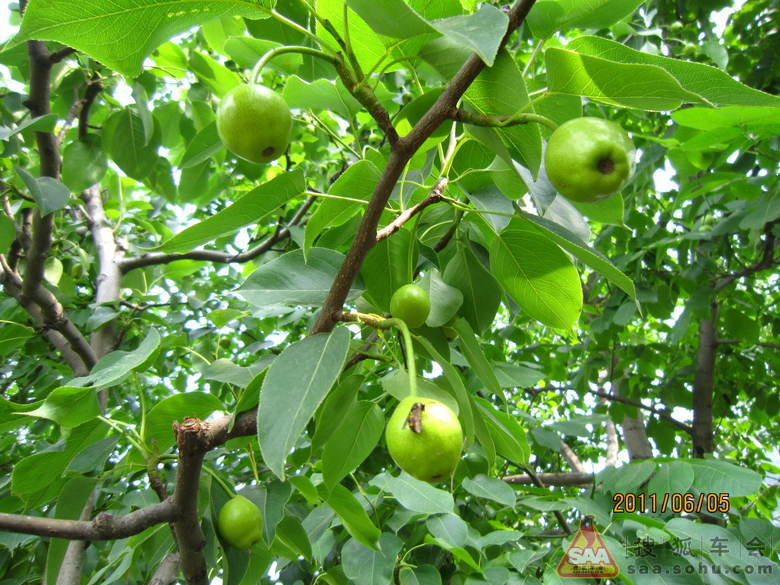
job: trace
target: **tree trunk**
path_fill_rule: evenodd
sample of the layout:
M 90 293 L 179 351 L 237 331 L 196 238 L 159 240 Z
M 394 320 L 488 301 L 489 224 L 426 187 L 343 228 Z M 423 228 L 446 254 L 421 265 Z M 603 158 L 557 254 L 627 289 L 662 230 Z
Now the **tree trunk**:
M 696 366 L 693 393 L 693 456 L 699 458 L 714 451 L 714 438 L 712 414 L 717 336 L 716 329 L 718 310 L 717 302 L 711 304 L 710 318 L 699 320 L 699 345 L 696 356 Z

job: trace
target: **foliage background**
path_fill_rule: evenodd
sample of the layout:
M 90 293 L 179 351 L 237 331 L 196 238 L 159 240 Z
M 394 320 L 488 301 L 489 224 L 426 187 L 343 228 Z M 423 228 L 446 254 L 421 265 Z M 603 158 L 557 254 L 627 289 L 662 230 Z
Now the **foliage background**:
M 606 1 L 587 4 L 594 12 L 555 14 L 576 2 L 544 0 L 467 94 L 468 106 L 492 114 L 513 114 L 529 92 L 542 98 L 533 109 L 558 122 L 583 114 L 612 118 L 630 131 L 640 152 L 636 178 L 624 192 L 600 206 L 567 206 L 536 173 L 547 129 L 532 124 L 502 131 L 455 124 L 463 146 L 449 159 L 450 121 L 434 132 L 408 164 L 380 225 L 426 197 L 450 161 L 447 195 L 469 206 L 466 212 L 444 202 L 432 204 L 369 252 L 346 308 L 384 312 L 393 289 L 416 276 L 436 294 L 429 326 L 415 333 L 422 390 L 474 413 L 465 456 L 450 486 L 429 487 L 397 472 L 380 439 L 384 422 L 407 387 L 397 336 L 355 325 L 341 326 L 321 345 L 307 337 L 333 276 L 353 242 L 365 202 L 388 160 L 389 144 L 373 117 L 336 79 L 334 68 L 304 55 L 282 55 L 263 70 L 263 82 L 283 93 L 297 117 L 289 155 L 266 167 L 235 160 L 217 141 L 213 111 L 221 95 L 244 79 L 259 56 L 276 44 L 309 44 L 310 38 L 244 3 L 207 22 L 187 13 L 143 50 L 108 52 L 97 32 L 75 24 L 48 37 L 31 17 L 26 39 L 44 38 L 58 60 L 47 73 L 52 98 L 34 123 L 25 101 L 34 93 L 36 66 L 23 42 L 0 51 L 0 111 L 3 275 L 0 384 L 0 512 L 67 519 L 144 510 L 181 488 L 172 422 L 254 409 L 261 385 L 269 400 L 260 402 L 260 428 L 208 451 L 196 481 L 208 576 L 229 583 L 315 583 L 557 583 L 555 569 L 582 515 L 592 514 L 622 568 L 621 583 L 774 583 L 779 544 L 777 500 L 780 320 L 776 252 L 778 229 L 778 41 L 777 2 L 616 2 L 627 16 L 616 23 Z M 495 55 L 500 10 L 484 7 L 474 21 L 489 32 L 458 37 L 462 46 L 424 45 L 407 20 L 352 2 L 350 37 L 364 72 L 387 50 L 385 65 L 370 79 L 375 93 L 402 135 L 411 130 L 471 49 Z M 162 522 L 129 537 L 70 548 L 65 540 L 9 531 L 0 533 L 0 583 L 144 583 L 180 564 L 171 529 Z M 222 545 L 211 520 L 234 487 L 264 510 L 266 541 L 247 554 Z M 626 493 L 730 493 L 728 514 L 614 513 L 612 495 Z M 558 310 L 538 309 L 511 276 L 537 259 L 578 267 L 584 305 L 562 294 L 572 277 L 543 280 Z M 642 69 L 608 40 L 651 56 L 663 55 L 710 66 L 707 70 Z M 476 10 L 475 2 L 410 2 L 430 21 Z M 283 1 L 275 9 L 335 44 L 301 2 Z M 320 405 L 296 434 L 277 440 L 290 423 L 285 406 Z M 654 574 L 698 565 L 757 567 L 743 574 Z M 44 278 L 32 303 L 15 288 L 12 272 L 29 281 L 38 269 Z M 574 263 L 555 246 L 573 234 L 610 261 L 570 247 Z M 88 338 L 98 366 L 67 353 L 77 338 Z M 530 231 L 519 210 L 553 221 L 553 234 Z M 147 24 L 116 20 L 99 26 L 129 32 L 129 48 Z M 44 133 L 62 156 L 62 174 L 48 172 Z M 301 379 L 322 355 L 345 369 Z M 341 28 L 341 4 L 318 2 L 318 10 Z M 724 7 L 733 9 L 723 34 L 716 33 L 711 14 Z M 50 247 L 40 252 L 45 212 L 54 209 Z M 457 338 L 449 343 L 440 328 L 457 312 Z M 105 287 L 108 266 L 121 267 L 121 286 Z M 54 297 L 70 326 L 44 313 Z M 717 69 L 766 95 L 724 81 Z M 13 4 L 9 22 L 15 33 L 21 20 Z M 729 543 L 727 554 L 712 548 L 719 538 Z M 678 554 L 687 537 L 691 555 Z M 47 15 L 44 1 L 29 5 Z

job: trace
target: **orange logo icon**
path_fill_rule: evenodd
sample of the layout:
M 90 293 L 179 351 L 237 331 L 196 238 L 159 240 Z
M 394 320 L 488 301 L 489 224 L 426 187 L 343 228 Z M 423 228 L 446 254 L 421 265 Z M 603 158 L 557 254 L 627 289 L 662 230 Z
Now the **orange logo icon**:
M 557 567 L 557 574 L 564 578 L 609 578 L 616 577 L 620 571 L 615 561 L 594 525 L 592 516 L 584 516 L 579 529 Z

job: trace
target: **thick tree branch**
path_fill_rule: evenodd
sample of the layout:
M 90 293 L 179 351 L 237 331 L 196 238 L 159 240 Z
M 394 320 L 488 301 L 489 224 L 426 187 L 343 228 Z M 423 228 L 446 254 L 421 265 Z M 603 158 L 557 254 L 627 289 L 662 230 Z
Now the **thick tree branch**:
M 177 579 L 179 564 L 179 553 L 170 553 L 163 559 L 148 584 L 149 585 L 172 585 Z
M 389 237 L 398 231 L 408 221 L 427 207 L 441 201 L 443 193 L 448 185 L 448 178 L 440 178 L 429 194 L 420 202 L 404 211 L 389 224 L 377 232 L 376 239 L 377 243 Z
M 171 499 L 119 516 L 103 512 L 90 521 L 61 519 L 0 513 L 0 530 L 50 537 L 92 541 L 113 540 L 129 537 L 157 524 L 175 519 L 176 509 Z
M 699 344 L 697 349 L 693 393 L 693 424 L 692 429 L 693 451 L 694 457 L 703 457 L 714 450 L 714 434 L 712 413 L 716 356 L 718 303 L 712 302 L 710 316 L 699 321 Z
M 112 229 L 105 214 L 99 185 L 94 185 L 83 191 L 81 195 L 87 209 L 88 225 L 92 235 L 97 254 L 97 264 L 98 272 L 96 280 L 96 289 L 95 302 L 99 305 L 118 302 L 120 295 L 121 272 L 118 263 L 118 252 Z M 114 350 L 116 331 L 114 321 L 104 325 L 92 334 L 91 344 L 98 359 Z
M 568 445 L 562 440 L 560 441 L 561 453 L 573 470 L 577 472 L 584 473 L 585 471 L 585 467 L 582 463 L 579 458 Z
M 124 259 L 119 261 L 119 267 L 122 273 L 126 273 L 134 269 L 148 266 L 164 264 L 183 259 L 207 261 L 217 263 L 244 263 L 252 260 L 271 249 L 275 244 L 288 238 L 291 233 L 289 228 L 301 223 L 305 214 L 317 198 L 313 196 L 307 199 L 298 210 L 287 226 L 278 230 L 259 244 L 244 252 L 237 254 L 230 254 L 218 251 L 204 250 L 196 250 L 186 253 L 153 253 Z
M 4 286 L 5 293 L 15 299 L 26 309 L 36 327 L 62 355 L 65 361 L 77 376 L 83 376 L 88 374 L 91 367 L 86 364 L 82 356 L 74 350 L 66 337 L 60 332 L 49 327 L 47 321 L 40 307 L 34 302 L 28 299 L 24 299 L 21 294 L 21 278 L 8 264 L 5 258 L 0 253 L 0 265 L 3 270 L 0 274 L 0 281 Z
M 200 525 L 198 510 L 198 495 L 203 458 L 210 447 L 210 424 L 195 418 L 185 418 L 182 424 L 174 423 L 174 431 L 176 435 L 179 454 L 175 489 L 173 498 L 177 513 L 174 523 L 174 531 L 179 550 L 181 569 L 187 585 L 208 585 L 207 568 L 203 551 L 206 541 Z
M 61 49 L 50 54 L 49 59 L 52 64 L 57 63 L 63 60 L 76 52 L 73 48 L 69 47 L 65 47 Z
M 409 160 L 425 141 L 447 117 L 449 111 L 455 106 L 472 82 L 485 67 L 484 62 L 475 54 L 469 57 L 433 105 L 406 136 L 398 140 L 392 147 L 391 154 L 383 172 L 373 192 L 347 256 L 334 280 L 319 317 L 312 330 L 315 334 L 331 330 L 335 323 L 334 318 L 336 312 L 341 309 L 354 279 L 358 273 L 367 253 L 376 242 L 376 230 L 383 211 L 393 189 Z M 506 34 L 501 42 L 500 49 L 504 46 L 512 32 L 519 27 L 534 4 L 536 0 L 518 0 L 509 12 L 509 24 Z
M 84 558 L 84 554 L 86 547 L 86 541 L 80 540 L 71 540 L 67 545 L 64 557 L 60 566 L 56 581 L 56 585 L 68 585 L 81 583 L 81 578 L 83 570 Z M 85 521 L 91 516 L 97 493 L 97 488 L 92 490 L 83 507 L 80 516 L 80 520 Z
M 594 474 L 577 472 L 572 473 L 544 473 L 536 474 L 537 478 L 545 485 L 550 486 L 567 486 L 590 485 L 594 483 Z M 513 484 L 532 485 L 536 485 L 534 480 L 529 474 L 521 474 L 517 475 L 511 475 L 500 478 L 507 483 Z

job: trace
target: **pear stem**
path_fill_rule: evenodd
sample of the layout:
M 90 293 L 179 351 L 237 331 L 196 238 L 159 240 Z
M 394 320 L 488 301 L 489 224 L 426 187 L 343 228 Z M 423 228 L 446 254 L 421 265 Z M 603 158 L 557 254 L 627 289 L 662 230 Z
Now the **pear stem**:
M 416 366 L 414 350 L 411 335 L 408 326 L 403 320 L 396 318 L 385 318 L 379 315 L 356 312 L 338 311 L 334 317 L 335 320 L 345 322 L 356 322 L 370 326 L 379 329 L 386 329 L 395 328 L 401 331 L 406 358 L 406 362 L 409 379 L 409 397 L 417 397 L 416 374 Z
M 338 62 L 337 58 L 322 51 L 311 47 L 290 45 L 292 46 L 282 46 L 271 49 L 264 54 L 256 63 L 250 75 L 250 81 L 253 83 L 258 83 L 260 74 L 263 68 L 270 60 L 279 55 L 287 53 L 293 53 L 306 54 L 323 59 L 333 64 Z

